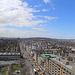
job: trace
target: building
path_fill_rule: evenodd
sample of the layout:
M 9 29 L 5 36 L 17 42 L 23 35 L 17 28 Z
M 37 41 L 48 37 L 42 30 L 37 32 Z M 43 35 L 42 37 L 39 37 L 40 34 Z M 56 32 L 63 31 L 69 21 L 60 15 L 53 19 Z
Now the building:
M 75 75 L 75 65 L 70 65 L 68 60 L 62 59 L 61 57 L 58 57 L 54 58 L 47 58 L 46 61 L 47 68 L 46 69 L 47 71 L 46 72 L 50 75 Z
M 0 53 L 0 60 L 16 60 L 20 58 L 20 53 Z
M 42 68 L 45 72 L 45 73 L 49 74 L 49 60 L 48 62 L 49 59 L 47 58 L 53 58 L 57 57 L 57 55 L 51 54 L 41 54 L 38 58 L 38 62 L 41 66 Z

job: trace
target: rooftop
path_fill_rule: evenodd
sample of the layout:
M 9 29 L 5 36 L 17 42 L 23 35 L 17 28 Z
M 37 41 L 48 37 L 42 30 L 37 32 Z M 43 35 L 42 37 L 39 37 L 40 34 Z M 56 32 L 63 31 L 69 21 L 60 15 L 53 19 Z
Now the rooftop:
M 48 50 L 53 51 L 53 49 L 52 49 L 45 49 L 45 51 L 50 51 Z
M 56 57 L 57 57 L 57 55 L 51 54 L 42 54 L 40 55 L 44 58 L 53 57 L 51 58 Z
M 50 51 L 56 50 L 59 51 L 61 49 L 45 49 L 45 51 L 51 50 Z
M 43 62 L 44 60 L 42 57 L 39 57 Z
M 20 55 L 20 53 L 0 53 L 0 55 Z

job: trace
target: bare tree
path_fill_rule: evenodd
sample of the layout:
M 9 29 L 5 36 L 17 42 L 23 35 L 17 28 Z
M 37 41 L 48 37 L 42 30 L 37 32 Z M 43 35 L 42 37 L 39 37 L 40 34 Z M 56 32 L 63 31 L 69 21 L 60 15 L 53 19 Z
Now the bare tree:
M 20 66 L 21 64 L 21 68 L 24 66 L 25 62 L 25 60 L 20 58 L 19 61 Z

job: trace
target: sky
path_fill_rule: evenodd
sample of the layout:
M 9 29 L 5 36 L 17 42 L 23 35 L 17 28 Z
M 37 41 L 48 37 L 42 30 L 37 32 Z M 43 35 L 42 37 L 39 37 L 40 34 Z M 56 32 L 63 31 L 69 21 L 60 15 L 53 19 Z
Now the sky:
M 18 37 L 22 38 L 37 37 L 55 38 L 58 39 L 75 39 L 75 0 L 0 0 L 0 37 Z

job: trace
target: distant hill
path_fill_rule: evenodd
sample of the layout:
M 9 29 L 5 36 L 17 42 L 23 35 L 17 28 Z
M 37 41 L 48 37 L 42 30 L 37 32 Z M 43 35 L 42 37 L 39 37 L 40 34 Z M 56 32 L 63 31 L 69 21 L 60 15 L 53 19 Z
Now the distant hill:
M 40 37 L 36 37 L 24 38 L 18 38 L 20 37 L 17 38 L 13 37 L 15 38 L 11 37 L 0 37 L 0 39 L 20 39 L 27 40 L 25 39 L 30 40 L 75 40 L 75 39 L 60 39 L 52 38 Z

